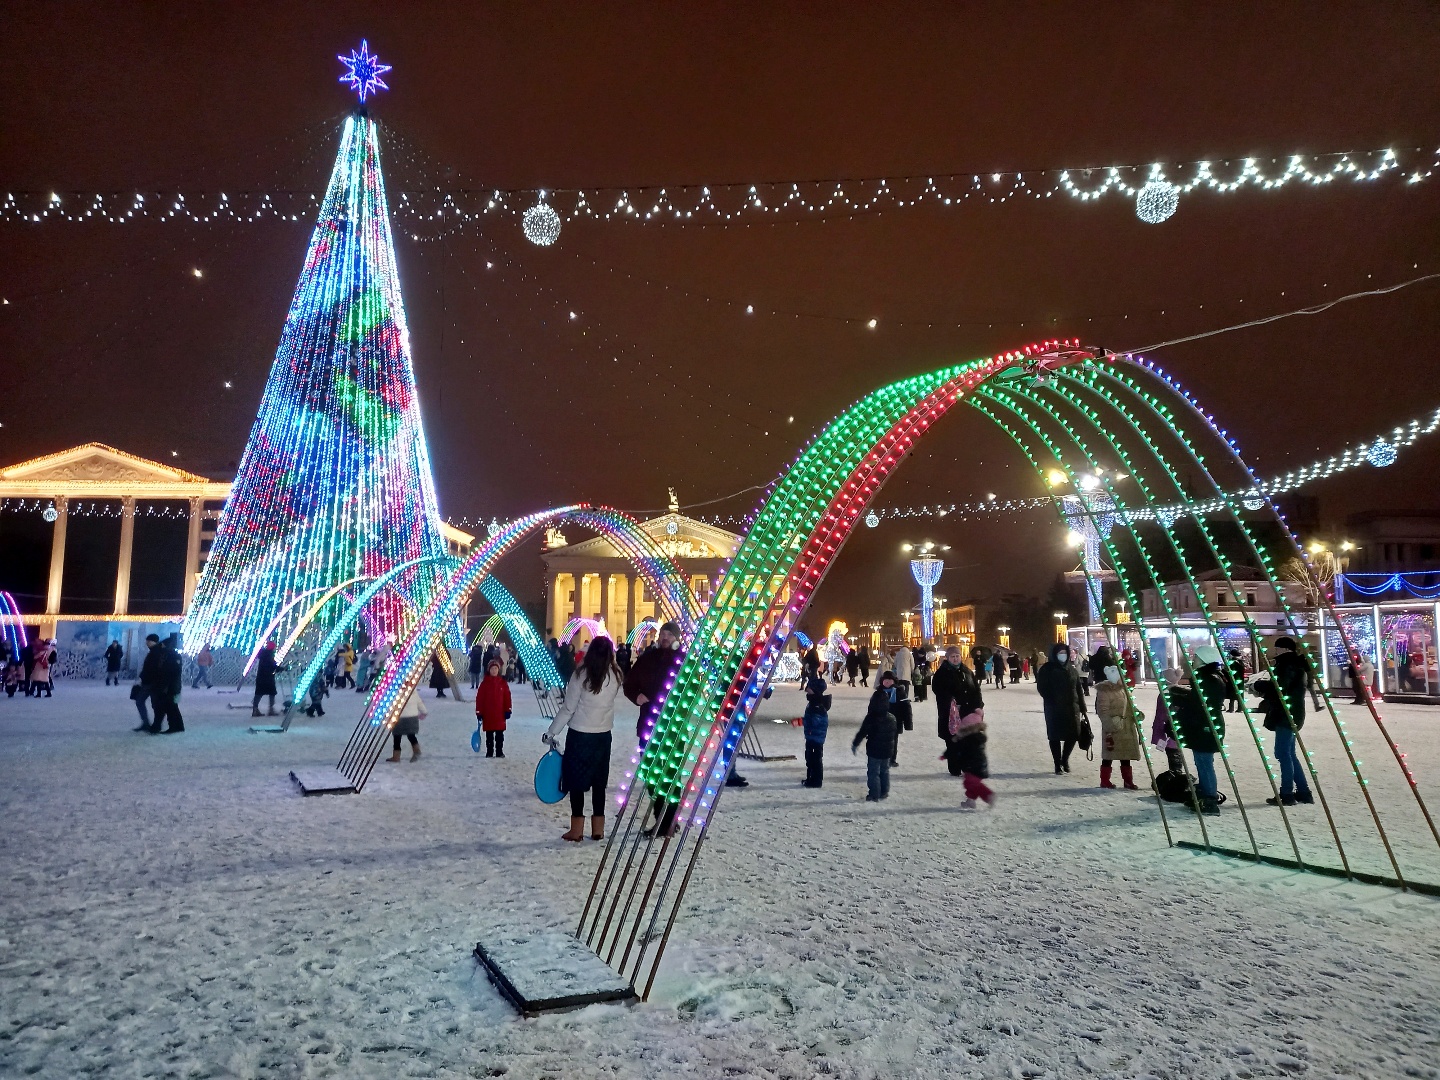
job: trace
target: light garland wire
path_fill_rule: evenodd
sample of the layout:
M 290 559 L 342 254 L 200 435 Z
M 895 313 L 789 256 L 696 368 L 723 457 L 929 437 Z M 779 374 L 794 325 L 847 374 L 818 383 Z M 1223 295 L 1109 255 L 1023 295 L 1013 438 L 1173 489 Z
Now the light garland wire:
M 722 224 L 756 216 L 771 220 L 858 215 L 928 205 L 951 207 L 968 203 L 1000 204 L 1019 199 L 1045 200 L 1059 194 L 1087 204 L 1112 195 L 1139 203 L 1141 193 L 1160 185 L 1175 199 L 1201 190 L 1224 195 L 1248 188 L 1271 192 L 1297 184 L 1320 188 L 1338 181 L 1373 182 L 1394 173 L 1410 186 L 1431 178 L 1440 164 L 1440 149 L 1408 148 L 1369 151 L 1230 160 L 1017 171 L 971 171 L 941 175 L 622 188 L 399 190 L 394 210 L 397 219 L 459 228 L 491 216 L 531 217 L 531 233 L 541 204 L 552 214 L 542 238 L 552 242 L 562 221 L 582 219 L 669 224 Z M 10 191 L 0 203 L 0 219 L 35 224 L 48 221 L 125 223 L 184 221 L 200 224 L 221 222 L 296 221 L 316 211 L 320 202 L 314 194 L 279 189 L 271 192 L 138 192 L 123 194 Z

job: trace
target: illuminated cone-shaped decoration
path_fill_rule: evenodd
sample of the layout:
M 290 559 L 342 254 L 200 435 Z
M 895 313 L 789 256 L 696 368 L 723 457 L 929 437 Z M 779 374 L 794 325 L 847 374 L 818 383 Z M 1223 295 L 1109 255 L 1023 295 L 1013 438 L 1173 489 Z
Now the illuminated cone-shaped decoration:
M 376 124 L 363 114 L 346 119 L 341 145 L 250 438 L 183 631 L 188 650 L 206 644 L 247 649 L 287 601 L 301 593 L 324 590 L 356 578 L 378 576 L 397 564 L 445 552 L 418 399 L 379 157 Z M 371 619 L 384 633 L 397 631 L 404 601 L 391 591 L 377 596 Z M 397 584 L 417 602 L 440 567 L 427 563 L 401 576 Z
M 944 568 L 944 562 L 936 557 L 928 555 L 910 562 L 912 575 L 921 589 L 921 635 L 924 642 L 932 642 L 934 638 L 934 604 L 933 589 L 939 580 Z

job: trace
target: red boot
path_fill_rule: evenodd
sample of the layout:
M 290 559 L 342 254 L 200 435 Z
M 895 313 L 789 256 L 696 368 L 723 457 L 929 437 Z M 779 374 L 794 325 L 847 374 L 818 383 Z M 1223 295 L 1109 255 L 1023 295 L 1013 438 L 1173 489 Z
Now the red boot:
M 1115 789 L 1116 785 L 1112 781 L 1112 766 L 1108 764 L 1102 764 L 1100 772 L 1100 787 L 1107 789 Z
M 1126 790 L 1138 790 L 1138 786 L 1135 784 L 1133 774 L 1131 762 L 1126 761 L 1121 763 L 1121 773 L 1123 781 L 1123 785 Z

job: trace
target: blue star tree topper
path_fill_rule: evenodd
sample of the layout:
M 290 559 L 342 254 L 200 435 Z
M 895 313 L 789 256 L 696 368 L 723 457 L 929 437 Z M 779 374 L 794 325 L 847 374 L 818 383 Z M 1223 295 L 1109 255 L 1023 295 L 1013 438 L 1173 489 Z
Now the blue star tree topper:
M 347 73 L 341 76 L 339 81 L 346 83 L 357 93 L 361 102 L 365 101 L 366 97 L 380 89 L 390 89 L 380 76 L 392 69 L 391 65 L 380 64 L 377 55 L 370 52 L 368 48 L 368 41 L 363 40 L 358 51 L 353 50 L 349 56 L 341 55 L 337 58 L 348 67 Z

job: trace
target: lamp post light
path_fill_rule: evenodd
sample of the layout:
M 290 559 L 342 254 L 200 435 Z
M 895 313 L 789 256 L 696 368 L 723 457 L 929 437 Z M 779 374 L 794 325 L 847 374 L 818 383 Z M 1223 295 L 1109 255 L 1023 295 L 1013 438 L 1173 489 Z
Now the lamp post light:
M 1068 643 L 1068 612 L 1062 611 L 1058 611 L 1054 613 L 1054 618 L 1056 622 L 1056 637 L 1055 639 L 1057 643 Z
M 1132 621 L 1128 608 L 1127 601 L 1123 599 L 1118 599 L 1113 602 L 1117 610 L 1116 623 L 1128 623 Z
M 1002 648 L 1010 650 L 1010 641 L 1009 637 L 1010 627 L 1007 625 L 1001 625 L 997 627 L 999 635 L 999 643 Z
M 920 629 L 922 644 L 934 640 L 934 586 L 938 583 L 944 568 L 943 560 L 936 552 L 949 550 L 949 545 L 941 545 L 927 540 L 919 544 L 903 543 L 900 550 L 916 555 L 910 562 L 912 575 L 921 591 Z

